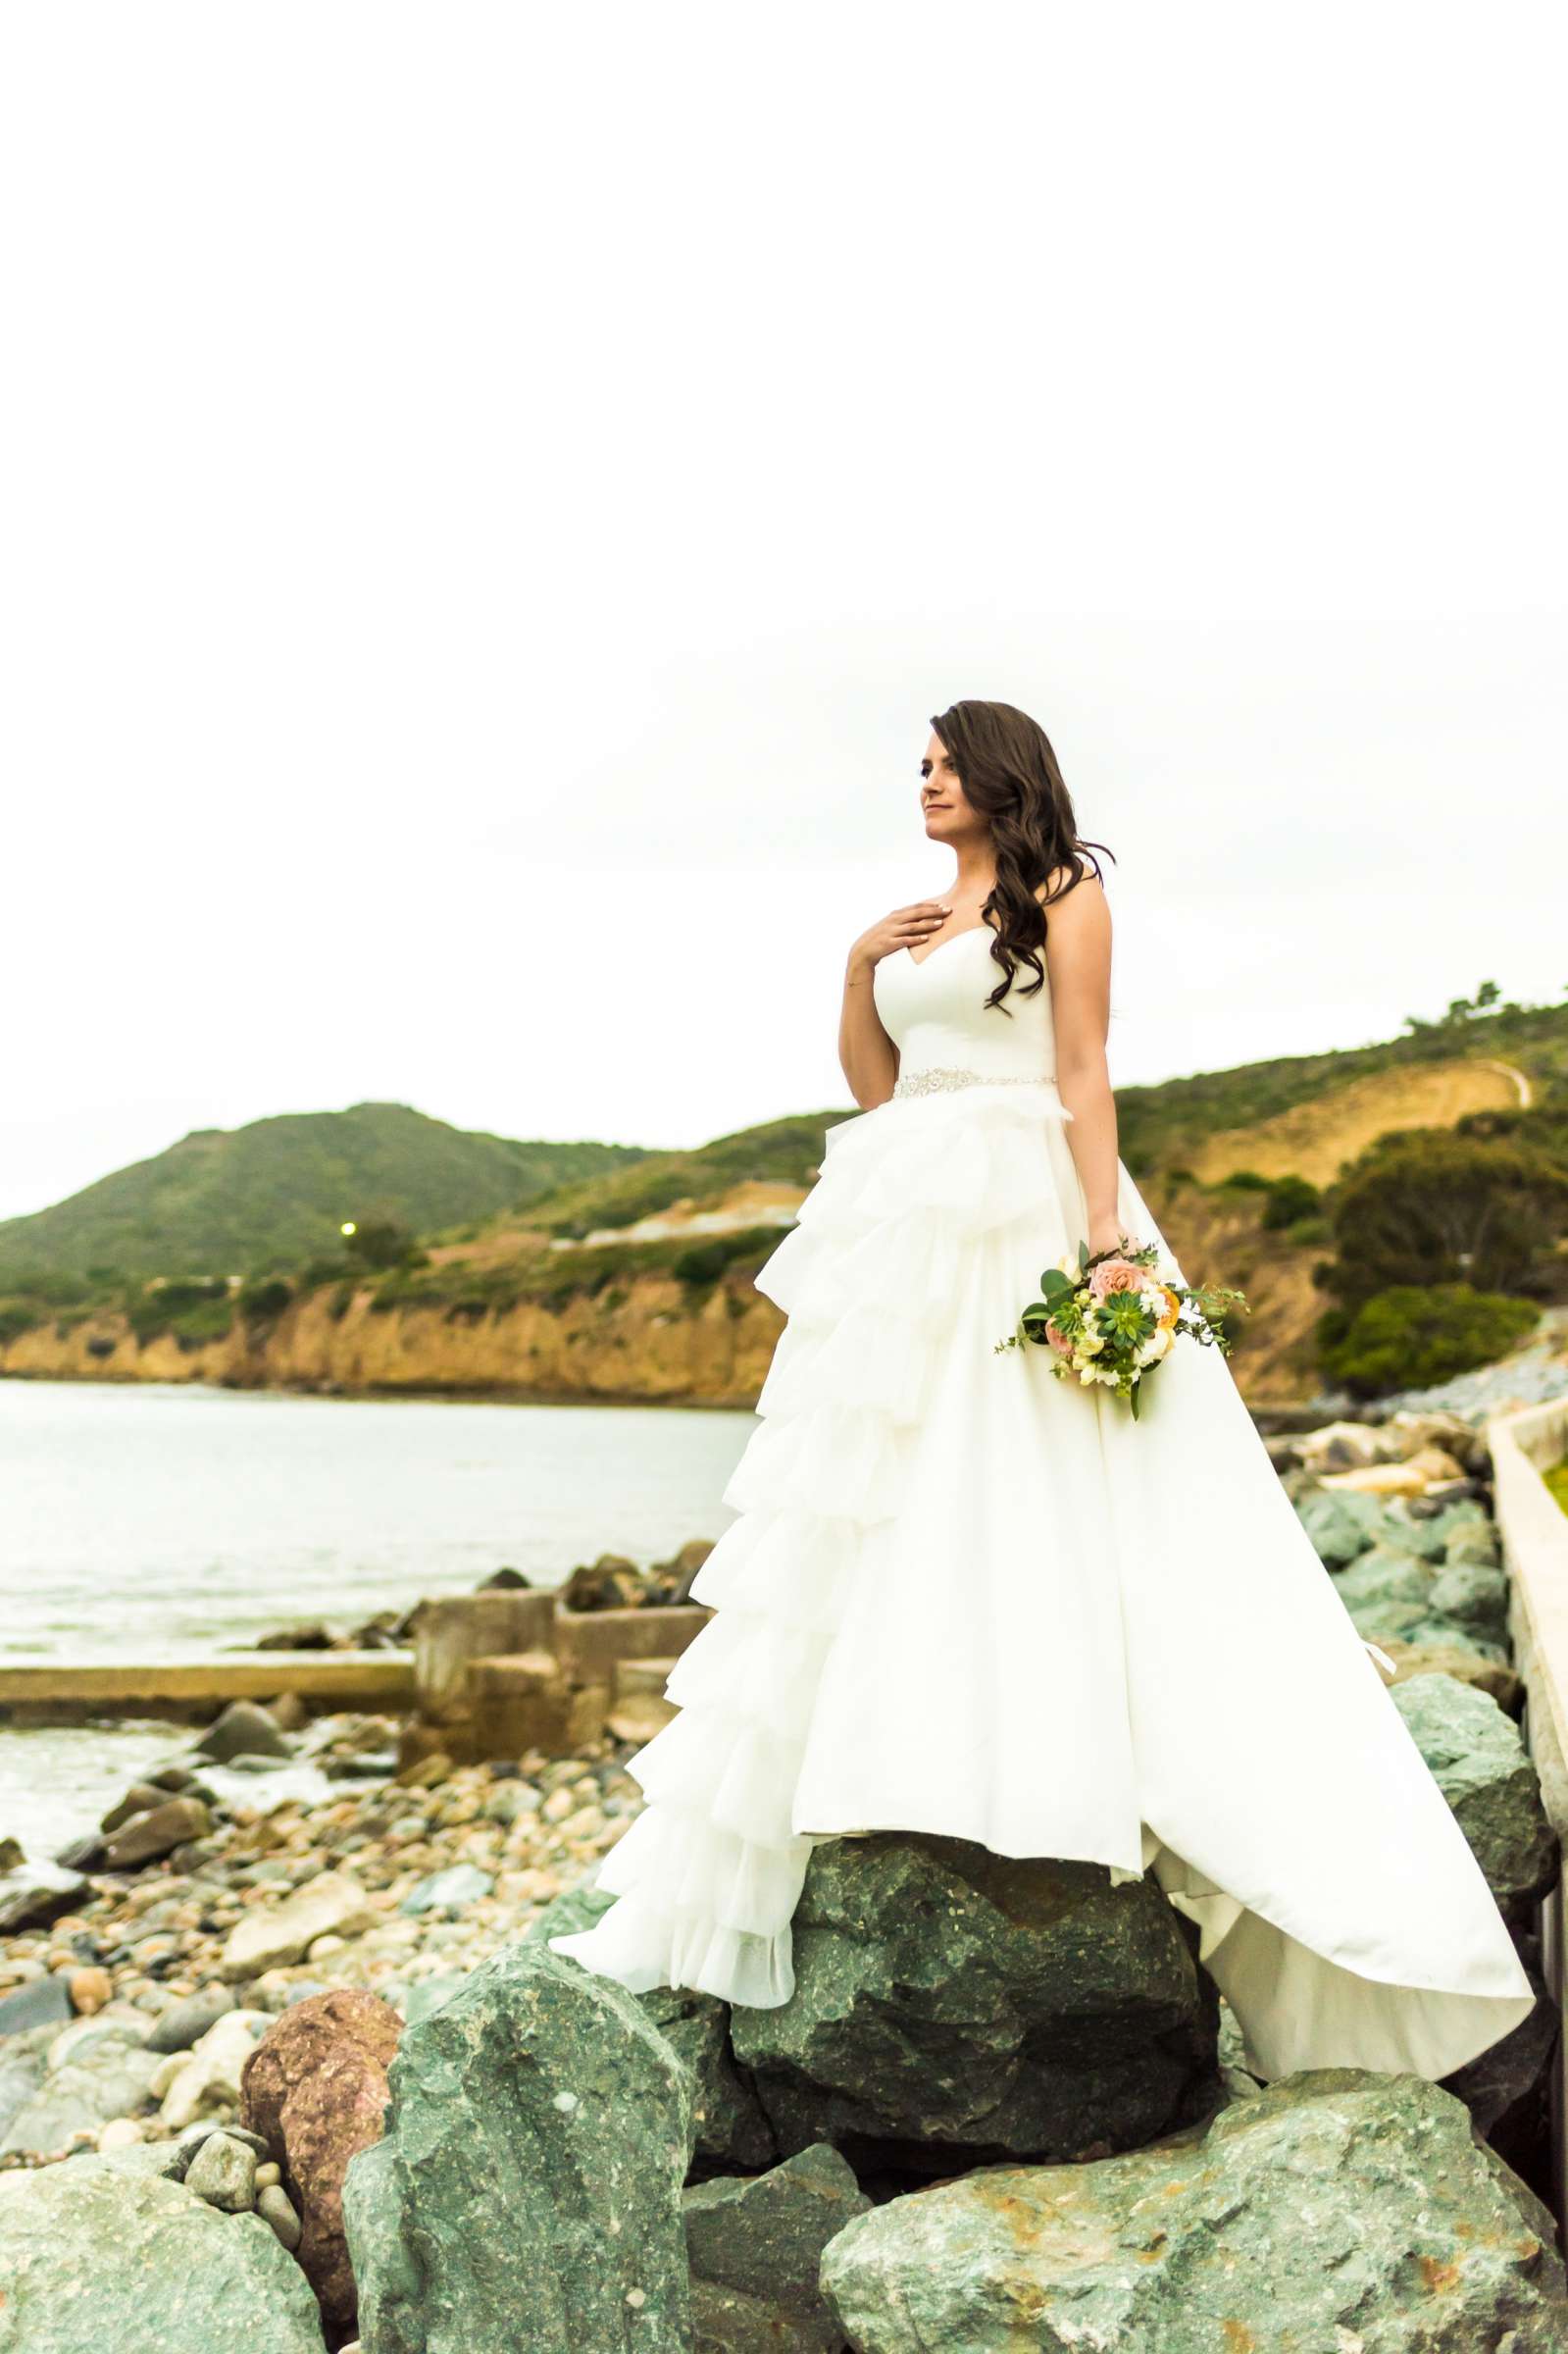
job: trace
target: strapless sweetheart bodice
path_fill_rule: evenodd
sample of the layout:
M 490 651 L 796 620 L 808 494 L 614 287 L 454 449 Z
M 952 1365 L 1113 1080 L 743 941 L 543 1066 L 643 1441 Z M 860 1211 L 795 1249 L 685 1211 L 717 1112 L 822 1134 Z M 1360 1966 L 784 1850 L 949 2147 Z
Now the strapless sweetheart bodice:
M 1034 977 L 1028 966 L 1019 967 L 1007 996 L 994 1007 L 986 1002 L 1002 970 L 989 955 L 992 928 L 985 924 L 965 929 L 926 952 L 918 963 L 903 949 L 882 959 L 875 969 L 873 989 L 878 1015 L 900 1052 L 899 1089 L 906 1094 L 922 1074 L 961 1071 L 983 1080 L 1054 1082 L 1055 1045 L 1049 981 L 1034 994 L 1023 994 Z

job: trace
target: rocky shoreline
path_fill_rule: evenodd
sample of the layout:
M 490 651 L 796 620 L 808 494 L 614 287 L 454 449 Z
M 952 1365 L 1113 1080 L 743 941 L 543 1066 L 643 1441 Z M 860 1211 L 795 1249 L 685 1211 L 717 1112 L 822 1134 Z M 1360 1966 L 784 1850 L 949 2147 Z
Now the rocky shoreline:
M 652 1725 L 467 1765 L 430 1753 L 398 1766 L 400 1724 L 383 1716 L 310 1718 L 284 1698 L 272 1712 L 240 1702 L 129 1792 L 93 1836 L 46 1867 L 0 1849 L 0 2273 L 15 2284 L 0 2342 L 22 2354 L 228 2343 L 296 2354 L 361 2342 L 369 2354 L 440 2354 L 494 2345 L 591 2354 L 631 2347 L 747 2354 L 766 2344 L 881 2354 L 1098 2345 L 1160 2354 L 1323 2344 L 1376 2353 L 1495 2344 L 1525 2354 L 1568 2346 L 1568 2289 L 1545 2206 L 1546 2073 L 1559 2025 L 1543 1987 L 1533 2018 L 1446 2083 L 1321 2070 L 1263 2088 L 1240 2068 L 1235 2023 L 1197 1961 L 1191 1931 L 1150 1881 L 1111 1888 L 1100 1867 L 999 1861 L 963 1842 L 886 1832 L 816 1851 L 797 1918 L 797 1995 L 780 2011 L 745 2013 L 691 1993 L 631 1994 L 548 1951 L 546 1936 L 600 1910 L 593 1872 L 642 1804 L 626 1764 Z M 1280 1475 L 1358 1628 L 1393 1662 L 1394 1697 L 1540 1981 L 1534 1922 L 1560 1860 L 1523 1739 L 1482 1438 L 1458 1415 L 1405 1413 L 1270 1438 Z M 605 1608 L 630 1599 L 626 1564 L 596 1581 Z

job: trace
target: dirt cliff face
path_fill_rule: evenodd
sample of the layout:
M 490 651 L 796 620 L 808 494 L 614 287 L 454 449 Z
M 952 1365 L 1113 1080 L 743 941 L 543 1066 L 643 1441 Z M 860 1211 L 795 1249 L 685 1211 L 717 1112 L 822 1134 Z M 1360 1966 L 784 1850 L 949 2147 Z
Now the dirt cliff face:
M 412 1303 L 377 1313 L 368 1288 L 335 1316 L 330 1287 L 294 1303 L 276 1323 L 252 1332 L 239 1320 L 218 1341 L 191 1347 L 165 1333 L 138 1346 L 124 1317 L 89 1318 L 63 1333 L 53 1322 L 23 1334 L 0 1352 L 0 1373 L 37 1377 L 179 1382 L 367 1394 L 468 1394 L 556 1401 L 694 1404 L 750 1408 L 764 1378 L 784 1319 L 742 1271 L 734 1270 L 697 1300 L 674 1277 L 646 1275 L 595 1297 L 585 1293 L 558 1308 L 528 1303 L 475 1316 Z M 1229 1283 L 1246 1291 L 1251 1312 L 1231 1366 L 1244 1397 L 1257 1406 L 1290 1404 L 1317 1389 L 1309 1335 L 1324 1303 L 1309 1281 L 1316 1251 L 1293 1249 L 1260 1230 L 1253 1202 L 1222 1203 L 1188 1187 L 1146 1197 L 1189 1280 Z
M 223 1339 L 191 1348 L 165 1334 L 139 1345 L 122 1316 L 88 1319 L 63 1334 L 51 1323 L 21 1335 L 0 1352 L 0 1372 L 30 1377 L 205 1383 L 329 1392 L 486 1394 L 539 1399 L 750 1407 L 762 1382 L 784 1318 L 742 1279 L 718 1287 L 693 1307 L 681 1282 L 661 1277 L 632 1281 L 613 1307 L 587 1294 L 555 1310 L 530 1304 L 477 1317 L 453 1317 L 437 1306 L 407 1306 L 376 1313 L 365 1291 L 334 1318 L 329 1288 L 297 1302 L 262 1333 L 248 1333 L 239 1320 Z
M 1314 1328 L 1328 1302 L 1310 1278 L 1313 1264 L 1330 1254 L 1328 1245 L 1300 1246 L 1261 1227 L 1257 1199 L 1204 1195 L 1194 1187 L 1154 1184 L 1143 1190 L 1145 1200 L 1190 1285 L 1210 1282 L 1239 1289 L 1246 1295 L 1246 1315 L 1228 1362 L 1241 1394 L 1251 1407 L 1280 1407 L 1301 1403 L 1324 1387 L 1315 1357 Z

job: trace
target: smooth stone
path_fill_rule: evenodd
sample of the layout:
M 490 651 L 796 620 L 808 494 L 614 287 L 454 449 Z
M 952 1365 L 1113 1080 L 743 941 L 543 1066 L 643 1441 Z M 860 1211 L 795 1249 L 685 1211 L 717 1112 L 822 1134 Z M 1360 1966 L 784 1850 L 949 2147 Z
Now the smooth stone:
M 69 1986 L 63 1974 L 50 1972 L 0 1998 L 0 2038 L 45 2024 L 69 2021 L 73 2015 Z
M 95 2133 L 108 2121 L 136 2112 L 148 2099 L 159 2062 L 136 2042 L 108 2033 L 96 2039 L 90 2049 L 74 2054 L 45 2076 L 32 2097 L 16 2111 L 0 2143 L 0 2156 L 22 2153 L 46 2158 L 64 2150 L 78 2133 Z
M 131 1784 L 121 1798 L 100 1817 L 99 1830 L 105 1834 L 111 1834 L 138 1816 L 152 1812 L 165 1803 L 168 1795 L 162 1788 L 146 1781 Z
M 229 1764 L 239 1757 L 268 1757 L 280 1760 L 294 1756 L 295 1746 L 264 1707 L 244 1699 L 232 1701 L 192 1746 L 196 1755 L 209 1764 Z
M 241 2124 L 216 2119 L 203 2119 L 185 2127 L 177 2135 L 176 2146 L 182 2151 L 186 2166 L 198 2150 L 215 2134 L 222 2133 L 249 2148 L 260 2161 L 270 2158 L 271 2146 L 264 2136 Z
M 80 2059 L 95 2046 L 104 2043 L 130 2043 L 145 2050 L 148 2025 L 147 2016 L 132 2008 L 127 2017 L 126 2006 L 115 2004 L 103 2012 L 79 2019 L 74 2018 L 56 2033 L 48 2048 L 48 2066 L 53 2071 L 64 2067 L 69 2059 Z
M 234 1996 L 227 1986 L 214 1982 L 174 2003 L 159 2017 L 147 2038 L 147 2048 L 161 2054 L 173 2054 L 188 2050 L 224 2016 L 235 2008 Z
M 48 1925 L 91 1897 L 90 1883 L 78 1872 L 44 1864 L 26 1863 L 0 1883 L 0 1938 Z
M 126 1821 L 106 1839 L 104 1868 L 111 1872 L 126 1871 L 165 1857 L 186 1841 L 202 1838 L 214 1828 L 213 1817 L 203 1801 L 190 1797 L 174 1797 Z
M 256 2151 L 220 2129 L 206 2138 L 192 2155 L 184 2176 L 186 2187 L 209 2204 L 233 2214 L 248 2212 L 256 2204 Z
M 283 2247 L 292 2253 L 299 2248 L 302 2232 L 301 2221 L 283 2190 L 278 2184 L 268 2184 L 257 2191 L 256 2210 L 274 2230 Z
M 209 2109 L 220 2104 L 238 2106 L 241 2071 L 269 2021 L 266 2014 L 238 2008 L 219 2019 L 186 2055 L 167 2055 L 158 2066 L 173 2069 L 173 2075 L 161 2097 L 163 2123 L 175 2132 L 197 2121 Z
M 56 1852 L 55 1863 L 62 1868 L 76 1873 L 88 1873 L 101 1869 L 106 1850 L 106 1843 L 101 1835 L 94 1833 L 85 1835 L 68 1843 Z
M 471 1865 L 457 1865 L 422 1878 L 401 1902 L 398 1910 L 406 1916 L 416 1916 L 440 1909 L 454 1914 L 490 1892 L 494 1884 L 493 1875 Z
M 261 1975 L 264 1971 L 302 1961 L 317 1938 L 330 1933 L 348 1937 L 375 1926 L 380 1918 L 363 1885 L 348 1872 L 329 1870 L 318 1875 L 276 1905 L 251 1907 L 229 1932 L 220 1965 L 223 1977 L 231 1984 Z
M 6 2134 L 14 2118 L 35 2098 L 46 2076 L 45 2046 L 53 2028 L 47 2023 L 40 2028 L 19 2030 L 0 2045 L 0 2138 Z

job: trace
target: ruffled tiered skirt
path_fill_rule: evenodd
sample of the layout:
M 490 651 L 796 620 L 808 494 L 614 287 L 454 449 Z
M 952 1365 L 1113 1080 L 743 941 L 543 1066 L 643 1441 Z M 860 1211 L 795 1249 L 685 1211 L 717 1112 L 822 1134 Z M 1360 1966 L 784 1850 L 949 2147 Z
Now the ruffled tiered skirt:
M 601 1864 L 597 1886 L 617 1899 L 588 1929 L 550 1939 L 553 1948 L 634 1990 L 684 1985 L 753 2008 L 784 2004 L 793 1992 L 790 1923 L 815 1841 L 879 1828 L 951 1834 L 1007 1855 L 1100 1861 L 1119 1878 L 1152 1869 L 1174 1904 L 1200 1924 L 1202 1958 L 1239 2012 L 1251 2066 L 1268 2077 L 1300 2066 L 1356 2065 L 1445 2074 L 1519 2022 L 1532 1991 L 1483 1875 L 1295 1516 L 1222 1356 L 1185 1341 L 1153 1375 L 1138 1423 L 1108 1394 L 1055 1379 L 1043 1350 L 995 1350 L 1046 1267 L 1085 1233 L 1083 1193 L 1052 1085 L 987 1084 L 896 1099 L 830 1129 L 820 1178 L 755 1282 L 786 1317 L 726 1502 L 735 1511 L 691 1587 L 714 1611 L 667 1680 L 679 1714 L 629 1762 L 647 1803 Z M 1118 1214 L 1184 1278 L 1125 1167 Z

